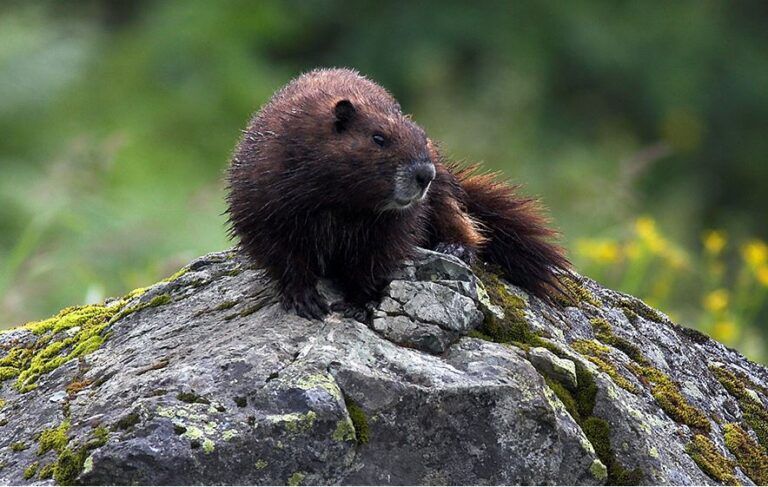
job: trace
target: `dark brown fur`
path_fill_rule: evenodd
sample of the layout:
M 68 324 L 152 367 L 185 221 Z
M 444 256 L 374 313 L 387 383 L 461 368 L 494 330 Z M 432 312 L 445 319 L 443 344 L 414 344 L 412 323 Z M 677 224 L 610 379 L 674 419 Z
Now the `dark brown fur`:
M 320 317 L 329 310 L 315 287 L 319 276 L 334 279 L 351 303 L 362 304 L 377 297 L 392 271 L 419 246 L 451 251 L 469 260 L 474 256 L 500 267 L 508 280 L 545 299 L 560 289 L 558 273 L 570 267 L 561 249 L 548 241 L 556 234 L 548 228 L 533 200 L 515 196 L 515 188 L 495 180 L 492 176 L 445 162 L 422 129 L 401 112 L 400 106 L 386 90 L 355 72 L 346 69 L 315 70 L 297 78 L 281 90 L 254 116 L 235 152 L 229 174 L 229 213 L 233 235 L 239 237 L 241 248 L 277 281 L 285 307 L 307 317 Z M 403 185 L 404 175 L 416 165 L 434 165 L 436 174 L 425 196 L 406 207 L 394 207 L 393 199 Z M 386 142 L 382 148 L 370 138 L 379 133 Z

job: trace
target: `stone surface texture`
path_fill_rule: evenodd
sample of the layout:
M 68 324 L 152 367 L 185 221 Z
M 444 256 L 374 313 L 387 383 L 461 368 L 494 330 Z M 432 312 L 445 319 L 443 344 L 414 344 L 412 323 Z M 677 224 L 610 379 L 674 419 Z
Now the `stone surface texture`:
M 0 334 L 0 356 L 5 355 L 0 416 L 0 482 L 4 484 L 569 484 L 606 484 L 622 472 L 634 472 L 634 481 L 646 484 L 718 484 L 693 457 L 689 446 L 697 434 L 707 438 L 740 484 L 754 483 L 724 443 L 723 425 L 737 423 L 757 442 L 757 425 L 737 393 L 726 389 L 713 371 L 724 370 L 743 380 L 752 403 L 766 409 L 767 370 L 701 334 L 679 326 L 634 298 L 606 289 L 585 278 L 576 283 L 583 299 L 555 307 L 505 284 L 503 291 L 521 302 L 522 326 L 529 327 L 530 339 L 498 344 L 484 326 L 509 314 L 471 269 L 455 258 L 425 250 L 405 264 L 366 324 L 335 311 L 323 321 L 310 321 L 281 310 L 266 275 L 231 250 L 198 258 L 174 277 L 122 299 L 99 333 L 104 342 L 87 353 L 73 353 L 66 341 L 41 355 L 66 358 L 25 382 L 19 380 L 43 347 L 79 333 L 81 326 L 66 326 L 44 341 L 31 325 Z M 580 417 L 557 384 L 579 401 L 584 373 L 593 380 L 591 418 L 608 429 L 608 438 L 599 445 L 583 411 Z M 657 387 L 667 381 L 685 404 L 703 414 L 704 425 L 686 419 L 665 402 Z M 326 283 L 320 287 L 331 300 L 339 299 Z M 660 372 L 666 380 L 638 371 L 642 367 Z M 60 442 L 47 445 L 58 430 Z

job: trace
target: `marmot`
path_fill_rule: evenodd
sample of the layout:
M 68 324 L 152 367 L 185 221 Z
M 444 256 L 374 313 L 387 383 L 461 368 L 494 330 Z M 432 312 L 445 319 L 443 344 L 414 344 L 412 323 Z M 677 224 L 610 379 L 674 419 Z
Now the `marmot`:
M 327 277 L 336 283 L 352 305 L 362 305 L 377 298 L 392 270 L 418 246 L 449 252 L 471 262 L 476 257 L 499 268 L 509 281 L 546 300 L 563 289 L 558 278 L 571 267 L 561 248 L 550 241 L 557 233 L 548 227 L 535 200 L 516 196 L 514 187 L 498 181 L 491 174 L 479 174 L 476 167 L 462 168 L 444 159 L 420 126 L 403 114 L 400 105 L 387 90 L 355 71 L 347 69 L 318 69 L 299 76 L 276 93 L 251 120 L 234 153 L 228 175 L 228 213 L 232 236 L 239 238 L 240 248 L 277 282 L 283 306 L 306 318 L 322 318 L 330 309 L 316 289 L 318 278 Z

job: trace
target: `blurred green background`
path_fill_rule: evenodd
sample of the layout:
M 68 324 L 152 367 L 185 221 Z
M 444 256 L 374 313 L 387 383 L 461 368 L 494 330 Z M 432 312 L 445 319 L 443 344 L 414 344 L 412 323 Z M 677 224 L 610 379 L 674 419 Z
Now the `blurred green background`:
M 768 329 L 768 219 L 768 3 L 763 1 L 529 2 L 344 2 L 331 0 L 270 2 L 230 1 L 151 1 L 5 2 L 0 9 L 0 322 L 4 327 L 43 317 L 65 306 L 100 300 L 157 281 L 201 253 L 226 248 L 222 174 L 245 121 L 275 90 L 297 74 L 317 66 L 352 66 L 388 87 L 453 159 L 481 161 L 544 198 L 579 270 L 608 285 L 638 295 L 686 325 L 698 328 L 764 362 Z

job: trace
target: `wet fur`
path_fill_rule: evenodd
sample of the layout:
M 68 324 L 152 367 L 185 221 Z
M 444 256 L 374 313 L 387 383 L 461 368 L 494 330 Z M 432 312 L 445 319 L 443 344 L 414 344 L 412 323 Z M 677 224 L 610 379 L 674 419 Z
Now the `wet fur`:
M 475 257 L 499 266 L 510 281 L 545 299 L 559 290 L 558 272 L 570 268 L 562 250 L 549 241 L 556 234 L 550 230 L 533 200 L 517 197 L 513 188 L 473 169 L 463 169 L 444 161 L 422 129 L 401 113 L 400 106 L 385 89 L 349 69 L 315 70 L 298 78 L 279 91 L 252 119 L 235 152 L 229 172 L 228 210 L 232 235 L 239 239 L 240 247 L 277 282 L 285 307 L 307 317 L 322 317 L 329 309 L 315 288 L 319 276 L 333 279 L 351 303 L 360 305 L 378 297 L 393 270 L 419 246 L 455 251 L 468 261 Z M 393 182 L 401 163 L 427 157 L 435 164 L 437 174 L 424 200 L 403 209 L 389 209 Z M 385 149 L 371 145 L 369 134 L 378 130 L 391 136 L 391 142 Z M 348 111 L 346 100 L 355 108 Z

